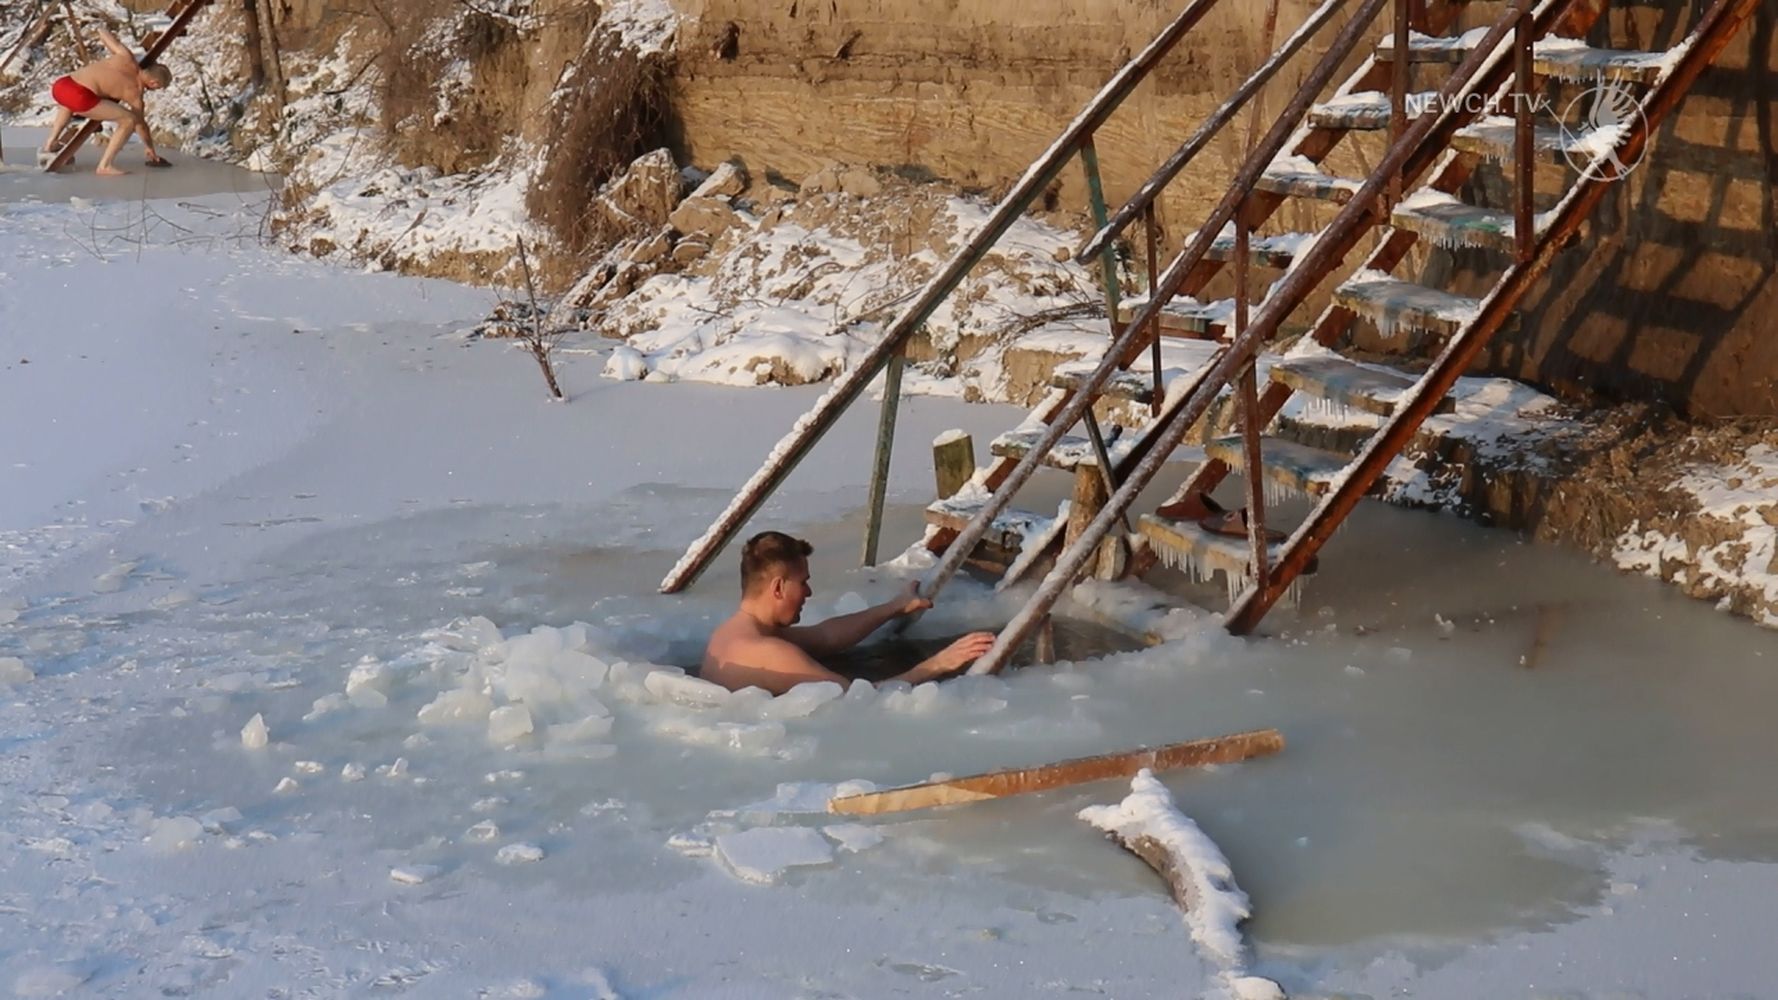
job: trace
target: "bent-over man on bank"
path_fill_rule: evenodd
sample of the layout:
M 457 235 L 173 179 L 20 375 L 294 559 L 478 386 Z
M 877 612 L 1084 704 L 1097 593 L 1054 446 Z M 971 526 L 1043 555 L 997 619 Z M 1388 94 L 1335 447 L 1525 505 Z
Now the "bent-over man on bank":
M 112 32 L 100 27 L 99 37 L 111 55 L 56 80 L 50 92 L 58 107 L 53 124 L 39 158 L 46 163 L 56 154 L 55 144 L 74 115 L 115 123 L 109 142 L 102 155 L 95 173 L 105 176 L 118 176 L 127 173 L 115 166 L 115 158 L 133 132 L 141 136 L 146 152 L 144 161 L 151 166 L 169 165 L 157 152 L 146 119 L 145 92 L 165 88 L 171 81 L 171 72 L 163 65 L 140 66 L 132 53 Z
M 812 594 L 808 563 L 812 545 L 782 532 L 770 531 L 755 536 L 745 544 L 741 558 L 742 596 L 738 611 L 713 632 L 703 656 L 700 677 L 735 691 L 752 685 L 778 695 L 801 683 L 832 681 L 845 685 L 849 679 L 824 667 L 817 659 L 853 647 L 889 621 L 931 608 L 932 602 L 918 595 L 918 584 L 911 581 L 895 599 L 855 613 L 832 618 L 815 625 L 797 626 L 804 605 Z M 917 684 L 951 675 L 985 653 L 995 640 L 992 632 L 975 632 L 962 637 L 932 656 L 891 679 Z

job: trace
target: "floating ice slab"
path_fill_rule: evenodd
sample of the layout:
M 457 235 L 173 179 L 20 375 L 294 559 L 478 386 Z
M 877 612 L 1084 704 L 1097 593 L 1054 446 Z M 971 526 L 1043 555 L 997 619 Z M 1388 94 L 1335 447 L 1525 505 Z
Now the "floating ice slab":
M 513 743 L 531 734 L 534 730 L 532 715 L 523 705 L 506 705 L 493 710 L 490 714 L 488 724 L 488 740 L 495 745 L 504 745 Z
M 822 828 L 822 833 L 837 843 L 841 849 L 850 852 L 859 852 L 880 844 L 885 837 L 878 828 L 862 824 L 850 824 L 836 824 Z
M 390 872 L 390 879 L 398 884 L 411 885 L 418 885 L 430 881 L 440 874 L 441 869 L 437 866 L 429 865 L 407 865 L 392 868 Z
M 716 837 L 713 851 L 724 867 L 741 880 L 757 884 L 772 884 L 790 869 L 830 864 L 833 860 L 833 848 L 823 836 L 813 829 L 795 827 L 791 828 L 760 828 Z
M 497 851 L 495 861 L 500 864 L 511 865 L 534 863 L 543 860 L 545 853 L 542 848 L 534 844 L 520 842 L 504 846 Z
M 464 689 L 457 689 L 441 693 L 435 700 L 419 710 L 418 719 L 422 725 L 435 725 L 456 723 L 479 724 L 488 718 L 494 707 L 491 700 L 479 691 Z
M 702 679 L 663 671 L 648 673 L 643 681 L 644 687 L 659 699 L 695 708 L 717 707 L 728 700 L 730 693 L 726 688 Z
M 761 706 L 760 714 L 767 718 L 779 719 L 800 718 L 810 715 L 821 706 L 842 696 L 845 692 L 837 682 L 825 681 L 814 683 L 798 684 L 789 691 L 770 700 Z
M 11 686 L 24 684 L 34 679 L 35 675 L 33 671 L 25 665 L 21 659 L 14 657 L 0 657 L 0 686 Z
M 241 739 L 243 746 L 249 749 L 262 749 L 267 745 L 269 738 L 268 730 L 261 714 L 255 714 L 241 730 Z
M 188 816 L 155 819 L 146 842 L 150 850 L 156 853 L 170 853 L 192 847 L 203 835 L 203 829 L 198 820 Z

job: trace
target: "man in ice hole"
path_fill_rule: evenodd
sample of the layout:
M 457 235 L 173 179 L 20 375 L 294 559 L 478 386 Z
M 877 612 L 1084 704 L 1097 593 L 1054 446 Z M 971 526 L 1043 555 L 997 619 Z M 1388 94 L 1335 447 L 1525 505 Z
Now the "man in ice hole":
M 752 537 L 745 545 L 741 558 L 742 596 L 738 611 L 713 632 L 703 656 L 700 677 L 735 691 L 753 685 L 778 695 L 801 683 L 832 681 L 845 685 L 849 679 L 822 666 L 816 658 L 837 653 L 854 646 L 891 620 L 931 608 L 932 602 L 918 595 L 918 584 L 911 581 L 895 599 L 861 611 L 832 618 L 815 625 L 797 626 L 805 603 L 812 594 L 807 559 L 813 548 L 807 541 L 770 530 Z M 975 632 L 959 638 L 944 649 L 892 679 L 917 684 L 951 675 L 985 653 L 995 640 L 992 632 Z
M 115 123 L 110 140 L 95 171 L 102 176 L 119 176 L 127 173 L 115 166 L 115 159 L 133 131 L 141 136 L 146 151 L 144 160 L 150 167 L 171 165 L 157 153 L 146 119 L 145 92 L 165 88 L 171 81 L 171 71 L 159 64 L 141 67 L 130 50 L 111 32 L 100 27 L 98 36 L 111 55 L 54 81 L 50 94 L 58 106 L 52 127 L 38 158 L 45 164 L 55 155 L 55 144 L 74 115 Z

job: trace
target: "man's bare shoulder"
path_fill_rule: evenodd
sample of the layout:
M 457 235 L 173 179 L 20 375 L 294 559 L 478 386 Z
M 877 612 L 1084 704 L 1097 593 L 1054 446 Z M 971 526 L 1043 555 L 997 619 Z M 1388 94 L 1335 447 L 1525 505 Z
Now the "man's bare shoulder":
M 764 630 L 755 622 L 739 614 L 720 625 L 712 635 L 704 653 L 700 673 L 704 679 L 736 690 L 748 686 L 758 686 L 775 693 L 781 693 L 800 681 L 830 679 L 834 676 L 795 644 Z

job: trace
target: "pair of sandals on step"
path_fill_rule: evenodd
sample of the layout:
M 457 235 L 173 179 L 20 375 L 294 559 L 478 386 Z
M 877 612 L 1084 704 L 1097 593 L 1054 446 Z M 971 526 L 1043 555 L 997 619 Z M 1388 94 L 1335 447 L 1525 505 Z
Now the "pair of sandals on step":
M 1215 534 L 1246 539 L 1250 531 L 1246 508 L 1226 509 L 1206 493 L 1195 493 L 1157 508 L 1157 515 L 1170 520 L 1195 522 L 1206 531 Z M 1265 532 L 1268 547 L 1282 544 L 1288 538 L 1284 532 L 1268 528 Z M 1303 573 L 1314 573 L 1318 567 L 1318 557 L 1312 556 L 1304 568 Z

